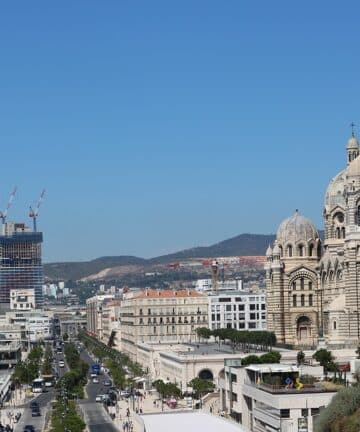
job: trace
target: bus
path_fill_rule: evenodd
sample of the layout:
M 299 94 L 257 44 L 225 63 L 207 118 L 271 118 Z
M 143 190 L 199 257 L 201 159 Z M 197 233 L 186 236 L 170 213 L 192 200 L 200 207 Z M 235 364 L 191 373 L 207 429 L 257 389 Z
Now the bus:
M 98 364 L 93 364 L 91 367 L 91 376 L 96 376 L 100 374 L 100 365 Z
M 45 384 L 45 382 L 43 378 L 38 378 L 34 380 L 33 379 L 32 386 L 32 392 L 35 393 L 40 393 L 44 392 Z
M 55 377 L 51 374 L 47 374 L 49 375 L 42 375 L 42 377 L 44 381 L 44 386 L 47 387 L 53 387 L 55 384 Z

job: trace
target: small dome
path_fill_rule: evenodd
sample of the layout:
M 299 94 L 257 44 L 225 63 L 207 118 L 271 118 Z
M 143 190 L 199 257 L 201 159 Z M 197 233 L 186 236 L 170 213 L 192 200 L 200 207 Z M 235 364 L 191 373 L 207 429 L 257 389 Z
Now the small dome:
M 273 256 L 279 255 L 278 256 L 282 255 L 281 254 L 281 251 L 277 240 L 275 240 L 273 251 Z
M 312 222 L 308 219 L 303 216 L 297 211 L 292 216 L 284 220 L 280 225 L 279 229 L 278 229 L 276 238 L 280 244 L 285 245 L 289 242 L 294 245 L 301 241 L 307 242 L 310 240 L 315 240 L 319 238 L 319 235 L 316 228 Z
M 346 170 L 343 170 L 332 179 L 327 189 L 325 196 L 325 207 L 327 211 L 331 211 L 334 207 L 339 206 L 345 208 L 346 203 L 345 201 L 344 192 L 346 181 Z
M 347 145 L 347 149 L 358 149 L 359 147 L 359 143 L 357 139 L 353 134 L 348 141 Z
M 269 245 L 266 251 L 266 257 L 271 257 L 272 255 L 272 251 L 273 253 L 271 246 Z
M 347 175 L 350 176 L 360 176 L 360 157 L 358 156 L 350 163 L 347 169 Z

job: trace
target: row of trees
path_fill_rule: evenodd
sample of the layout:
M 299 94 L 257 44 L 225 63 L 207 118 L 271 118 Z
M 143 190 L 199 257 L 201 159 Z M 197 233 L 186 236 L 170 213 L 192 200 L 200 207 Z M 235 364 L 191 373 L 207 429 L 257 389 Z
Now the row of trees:
M 26 384 L 31 384 L 33 380 L 37 378 L 39 375 L 43 353 L 43 348 L 39 345 L 35 345 L 28 355 L 27 359 L 23 361 L 19 361 L 16 366 L 13 376 L 13 380 L 15 383 Z
M 153 387 L 155 388 L 162 398 L 166 398 L 173 397 L 178 398 L 182 396 L 182 392 L 180 388 L 174 383 L 166 383 L 162 380 L 157 380 L 153 383 Z M 196 377 L 189 382 L 187 385 L 193 389 L 193 393 L 196 398 L 200 398 L 204 395 L 213 391 L 215 387 L 214 383 L 212 381 L 203 379 Z
M 80 359 L 80 355 L 78 351 L 73 343 L 65 344 L 64 352 L 66 361 L 69 367 L 69 371 L 65 373 L 57 383 L 57 388 L 64 390 L 67 394 L 70 399 L 76 397 L 83 398 L 84 396 L 84 392 L 83 388 L 87 381 L 86 375 L 89 367 L 87 363 Z
M 269 350 L 276 345 L 276 337 L 273 332 L 263 331 L 242 331 L 230 328 L 227 328 L 211 330 L 205 327 L 200 327 L 195 330 L 198 338 L 207 340 L 213 337 L 220 342 L 228 340 L 232 344 L 233 348 L 240 348 L 244 350 L 256 349 L 265 351 Z
M 51 416 L 51 432 L 62 432 L 66 431 L 77 432 L 81 432 L 85 429 L 86 425 L 82 419 L 78 414 L 76 408 L 76 402 L 68 400 L 64 397 L 54 403 Z
M 241 360 L 241 364 L 244 366 L 252 364 L 265 364 L 276 363 L 280 363 L 281 358 L 281 354 L 280 353 L 275 351 L 271 351 L 260 356 L 254 355 L 250 355 L 246 357 Z
M 43 358 L 43 362 L 41 367 L 41 371 L 43 375 L 48 375 L 52 374 L 52 367 L 53 357 L 52 350 L 50 344 L 47 344 L 45 348 L 45 350 Z
M 126 377 L 128 373 L 133 376 L 144 376 L 144 371 L 138 363 L 132 362 L 128 356 L 107 346 L 98 340 L 91 337 L 84 333 L 80 333 L 79 338 L 90 351 L 101 361 L 105 360 L 106 367 L 109 368 L 114 384 L 118 387 L 122 389 L 133 383 Z

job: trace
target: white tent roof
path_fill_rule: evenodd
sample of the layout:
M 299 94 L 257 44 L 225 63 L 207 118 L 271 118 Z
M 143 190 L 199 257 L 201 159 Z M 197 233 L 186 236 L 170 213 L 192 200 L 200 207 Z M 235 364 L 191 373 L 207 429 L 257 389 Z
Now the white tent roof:
M 151 414 L 141 416 L 144 421 L 147 432 L 169 432 L 170 429 L 173 432 L 197 432 L 201 431 L 212 432 L 245 432 L 245 429 L 239 425 L 213 415 L 202 413 L 196 413 L 191 412 L 187 413 L 173 413 Z
M 275 364 L 259 364 L 251 365 L 246 367 L 247 370 L 251 370 L 255 372 L 264 373 L 291 372 L 298 372 L 299 370 L 298 366 L 281 364 L 273 363 Z

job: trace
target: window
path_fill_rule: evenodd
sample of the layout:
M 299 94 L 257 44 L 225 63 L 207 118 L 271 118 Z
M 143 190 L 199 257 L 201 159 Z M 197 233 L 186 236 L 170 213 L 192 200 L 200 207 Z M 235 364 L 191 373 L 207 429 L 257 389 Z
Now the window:
M 231 298 L 219 298 L 219 302 L 231 302 Z
M 143 315 L 143 309 L 140 309 L 139 312 L 140 315 Z
M 153 333 L 156 333 L 156 327 L 154 325 L 153 329 Z
M 149 307 L 148 311 L 148 315 L 151 315 L 151 309 Z
M 293 295 L 293 307 L 296 307 L 297 305 L 297 296 L 295 295 Z
M 245 323 L 244 322 L 240 322 L 239 324 L 238 322 L 238 328 L 240 329 L 244 329 L 245 327 Z
M 280 412 L 280 417 L 283 418 L 290 418 L 290 409 L 281 409 Z
M 143 324 L 143 318 L 140 318 L 139 321 L 140 324 Z
M 307 417 L 308 415 L 308 409 L 306 408 L 304 409 L 302 409 L 301 412 L 302 417 Z
M 266 304 L 261 304 L 261 310 L 266 310 Z
M 256 327 L 256 323 L 254 322 L 249 322 L 248 324 L 248 328 L 251 329 L 255 329 Z
M 242 305 L 238 305 L 238 310 L 240 311 L 244 311 L 245 309 L 245 305 L 241 304 Z
M 304 290 L 304 278 L 302 278 L 304 277 L 300 278 L 300 289 L 303 290 Z
M 313 306 L 313 296 L 311 293 L 309 296 L 309 306 Z
M 256 318 L 256 314 L 254 313 L 250 313 L 250 320 L 255 320 Z
M 254 304 L 250 304 L 250 310 L 255 310 L 256 309 L 256 305 Z
M 295 281 L 293 282 L 292 283 L 292 290 L 296 290 L 296 281 Z
M 232 395 L 232 401 L 237 402 L 238 398 L 237 399 L 237 394 L 233 392 L 232 393 L 231 397 Z
M 311 414 L 312 416 L 317 415 L 320 413 L 320 408 L 311 408 Z
M 310 244 L 309 249 L 309 256 L 312 256 L 313 255 L 313 251 L 314 247 L 313 244 Z
M 333 329 L 336 330 L 337 328 L 337 323 L 335 320 L 333 323 Z
M 301 306 L 305 306 L 305 295 L 301 295 Z
M 226 311 L 231 311 L 232 307 L 231 309 L 231 305 L 226 305 Z
M 308 289 L 311 290 L 312 290 L 312 283 L 310 280 L 308 283 Z
M 299 256 L 302 257 L 304 256 L 304 247 L 303 245 L 299 245 L 298 249 L 299 253 Z
M 345 227 L 342 227 L 341 231 L 342 233 L 342 238 L 345 239 Z
M 356 222 L 358 226 L 359 224 L 360 226 L 360 204 L 357 208 Z
M 288 257 L 292 257 L 292 246 L 290 245 L 288 245 L 287 249 L 287 253 Z

